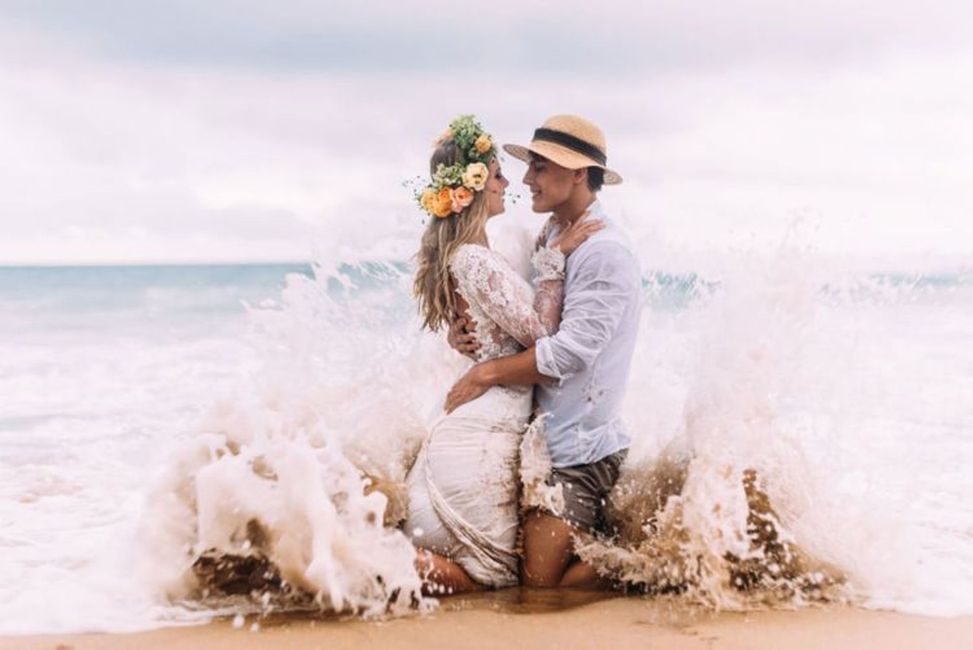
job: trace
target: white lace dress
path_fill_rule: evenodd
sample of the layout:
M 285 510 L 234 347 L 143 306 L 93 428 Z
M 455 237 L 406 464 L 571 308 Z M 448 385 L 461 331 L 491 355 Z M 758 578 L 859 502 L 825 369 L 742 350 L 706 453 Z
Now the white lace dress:
M 518 557 L 516 549 L 518 522 L 517 486 L 520 442 L 530 415 L 532 404 L 532 386 L 498 386 L 435 422 L 408 477 L 409 512 L 404 529 L 418 546 L 450 558 L 462 566 L 475 582 L 497 588 L 518 583 Z M 479 361 L 515 354 L 556 330 L 562 306 L 564 257 L 550 248 L 539 248 L 532 259 L 537 281 L 537 293 L 499 254 L 486 247 L 468 244 L 458 248 L 449 264 L 459 294 L 466 300 L 480 345 Z

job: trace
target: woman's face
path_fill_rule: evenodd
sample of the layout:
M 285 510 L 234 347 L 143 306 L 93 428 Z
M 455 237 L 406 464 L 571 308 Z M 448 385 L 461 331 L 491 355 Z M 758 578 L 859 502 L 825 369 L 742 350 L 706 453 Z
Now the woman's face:
M 503 176 L 500 166 L 496 158 L 493 158 L 489 164 L 489 175 L 484 190 L 486 197 L 488 217 L 492 217 L 504 212 L 505 208 L 504 203 L 505 188 L 509 185 L 509 181 Z

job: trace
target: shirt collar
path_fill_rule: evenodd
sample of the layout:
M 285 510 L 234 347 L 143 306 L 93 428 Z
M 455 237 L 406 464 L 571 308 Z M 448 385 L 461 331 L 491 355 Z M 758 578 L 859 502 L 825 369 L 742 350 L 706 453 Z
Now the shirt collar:
M 605 215 L 600 201 L 596 198 L 590 205 L 587 211 L 589 217 L 596 217 L 600 219 L 604 219 Z

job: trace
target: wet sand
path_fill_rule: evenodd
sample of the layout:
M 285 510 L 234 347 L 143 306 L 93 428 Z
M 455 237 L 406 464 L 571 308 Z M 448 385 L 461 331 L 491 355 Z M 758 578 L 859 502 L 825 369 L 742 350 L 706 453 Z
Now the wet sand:
M 474 648 L 501 648 L 507 650 L 537 648 L 664 648 L 673 650 L 850 649 L 873 648 L 891 649 L 936 648 L 940 650 L 973 648 L 973 617 L 933 618 L 839 606 L 788 611 L 721 613 L 687 609 L 684 603 L 657 598 L 616 597 L 607 599 L 601 594 L 509 591 L 446 601 L 438 611 L 426 616 L 375 622 L 306 616 L 248 617 L 242 628 L 225 619 L 201 626 L 172 628 L 129 634 L 81 634 L 0 638 L 0 650 L 40 649 L 61 650 L 207 648 L 212 650 L 263 648 L 306 650 L 374 647 L 391 649 Z

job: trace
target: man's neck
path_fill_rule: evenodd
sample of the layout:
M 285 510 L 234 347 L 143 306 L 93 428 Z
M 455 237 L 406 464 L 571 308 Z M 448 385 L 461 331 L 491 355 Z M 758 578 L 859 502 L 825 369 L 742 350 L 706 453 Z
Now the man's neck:
M 587 194 L 575 198 L 573 197 L 555 209 L 552 216 L 552 220 L 561 227 L 568 226 L 576 221 L 584 215 L 593 203 L 597 200 L 597 196 L 593 194 Z

